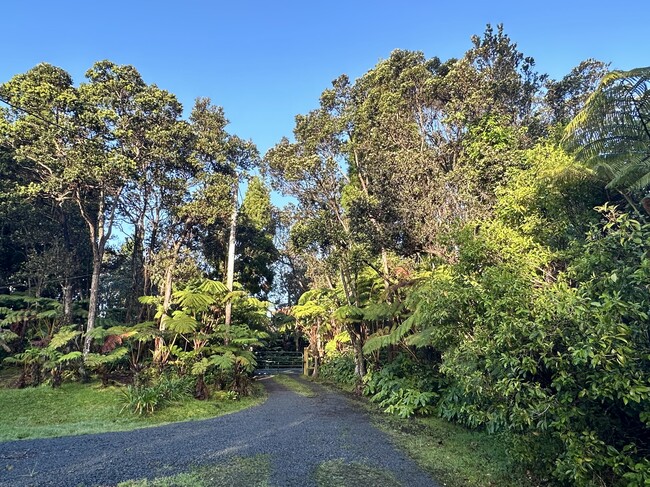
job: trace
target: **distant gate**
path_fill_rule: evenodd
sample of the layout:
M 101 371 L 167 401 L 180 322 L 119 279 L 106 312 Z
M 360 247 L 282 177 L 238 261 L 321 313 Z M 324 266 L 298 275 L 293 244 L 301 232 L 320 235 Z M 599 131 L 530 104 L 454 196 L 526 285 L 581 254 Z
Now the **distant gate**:
M 303 352 L 283 351 L 261 351 L 256 353 L 257 363 L 257 370 L 269 370 L 273 371 L 277 370 L 294 369 L 303 370 Z

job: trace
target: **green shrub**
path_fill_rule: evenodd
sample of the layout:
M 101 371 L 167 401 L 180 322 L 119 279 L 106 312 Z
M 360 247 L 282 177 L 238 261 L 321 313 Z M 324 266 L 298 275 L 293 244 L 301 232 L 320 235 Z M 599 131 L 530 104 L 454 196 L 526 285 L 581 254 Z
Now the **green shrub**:
M 351 386 L 355 385 L 357 381 L 357 377 L 355 373 L 355 365 L 352 353 L 341 353 L 328 356 L 320 368 L 319 373 L 321 378 L 335 382 L 344 385 Z
M 401 354 L 395 359 L 378 370 L 370 371 L 364 378 L 364 388 L 363 393 L 368 396 L 388 413 L 395 414 L 401 417 L 406 418 L 416 414 L 431 414 L 434 410 L 434 405 L 438 397 L 437 388 L 437 381 L 432 369 L 418 363 L 405 354 Z
M 646 485 L 650 480 L 650 336 L 648 332 L 650 301 L 650 225 L 607 205 L 599 209 L 605 220 L 590 232 L 584 246 L 572 249 L 573 257 L 566 271 L 549 274 L 552 261 L 543 266 L 543 252 L 532 252 L 528 241 L 494 226 L 469 237 L 456 264 L 439 271 L 419 289 L 414 332 L 406 343 L 437 350 L 441 359 L 439 371 L 446 384 L 439 389 L 438 411 L 443 417 L 492 432 L 505 431 L 524 440 L 525 448 L 512 448 L 512 452 L 525 462 L 539 464 L 541 477 L 553 477 L 564 484 L 580 486 L 605 485 Z M 399 378 L 382 369 L 380 379 L 371 375 L 369 394 L 388 405 L 409 404 L 417 394 L 394 394 L 389 391 L 406 390 Z
M 123 392 L 123 406 L 122 411 L 127 410 L 137 414 L 152 413 L 160 406 L 162 399 L 156 387 L 134 386 L 129 385 Z
M 190 396 L 193 388 L 193 382 L 190 378 L 162 375 L 153 384 L 149 385 L 142 384 L 140 385 L 127 386 L 123 393 L 123 406 L 122 411 L 127 410 L 136 414 L 151 413 L 162 408 L 169 403 L 177 401 Z

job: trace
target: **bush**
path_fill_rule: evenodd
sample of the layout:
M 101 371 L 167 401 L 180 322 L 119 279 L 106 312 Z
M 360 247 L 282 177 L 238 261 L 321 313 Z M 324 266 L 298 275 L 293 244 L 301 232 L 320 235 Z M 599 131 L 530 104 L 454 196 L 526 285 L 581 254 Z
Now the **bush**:
M 436 348 L 442 359 L 439 370 L 445 382 L 437 409 L 444 418 L 491 431 L 507 431 L 518 437 L 520 447 L 511 449 L 521 459 L 542 466 L 540 474 L 570 485 L 646 485 L 650 480 L 650 336 L 648 332 L 650 301 L 650 225 L 608 206 L 599 209 L 605 221 L 590 232 L 584 245 L 573 250 L 573 258 L 565 271 L 549 274 L 551 262 L 539 267 L 536 256 L 521 238 L 487 228 L 475 235 L 464 245 L 458 263 L 438 272 L 418 292 L 416 332 L 406 343 Z M 401 375 L 383 369 L 369 378 L 368 389 L 375 399 L 405 413 L 421 398 L 402 384 Z
M 353 386 L 357 383 L 357 377 L 355 374 L 355 365 L 352 353 L 341 353 L 328 356 L 320 368 L 319 373 L 321 378 L 335 382 L 342 385 Z
M 434 410 L 434 404 L 438 397 L 437 390 L 437 381 L 432 369 L 422 365 L 405 354 L 400 354 L 396 359 L 377 370 L 368 372 L 364 378 L 365 385 L 363 393 L 371 398 L 371 402 L 376 402 L 388 413 L 395 414 L 403 418 L 407 418 L 415 414 L 431 414 Z
M 172 402 L 178 401 L 191 396 L 191 392 L 193 388 L 193 382 L 191 378 L 162 375 L 153 384 L 149 385 L 143 384 L 131 386 L 127 386 L 123 393 L 123 406 L 122 411 L 128 410 L 136 414 L 151 413 L 162 408 Z

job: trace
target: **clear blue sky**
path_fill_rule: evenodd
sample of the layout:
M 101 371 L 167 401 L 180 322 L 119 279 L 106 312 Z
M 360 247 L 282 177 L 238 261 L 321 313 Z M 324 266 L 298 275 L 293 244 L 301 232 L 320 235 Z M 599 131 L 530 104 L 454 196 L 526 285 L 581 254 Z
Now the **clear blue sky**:
M 591 57 L 612 63 L 612 68 L 625 69 L 650 65 L 648 30 L 650 23 L 650 3 L 646 0 L 609 2 L 554 0 L 540 2 L 512 1 L 385 1 L 249 0 L 229 1 L 188 0 L 182 1 L 117 0 L 101 1 L 5 0 L 2 4 L 2 23 L 0 27 L 0 83 L 40 62 L 48 62 L 68 70 L 77 83 L 83 81 L 83 73 L 97 60 L 108 59 L 118 63 L 135 65 L 148 83 L 153 83 L 177 95 L 188 112 L 197 96 L 207 96 L 225 109 L 232 132 L 255 141 L 263 153 L 284 135 L 290 136 L 295 115 L 316 107 L 319 95 L 342 72 L 356 79 L 396 48 L 422 50 L 427 57 L 460 57 L 470 46 L 470 35 L 483 33 L 486 23 L 501 24 L 523 53 L 536 59 L 538 70 L 559 79 L 582 60 Z

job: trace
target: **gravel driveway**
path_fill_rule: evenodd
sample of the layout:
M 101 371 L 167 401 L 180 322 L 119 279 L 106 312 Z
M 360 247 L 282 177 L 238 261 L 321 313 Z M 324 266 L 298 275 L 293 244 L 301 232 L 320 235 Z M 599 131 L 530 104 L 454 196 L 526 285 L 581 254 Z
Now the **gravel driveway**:
M 313 473 L 322 462 L 339 459 L 348 462 L 357 462 L 389 470 L 405 486 L 437 486 L 435 482 L 402 453 L 393 447 L 387 436 L 372 426 L 366 414 L 340 394 L 310 383 L 317 393 L 317 397 L 302 397 L 269 380 L 264 380 L 269 396 L 264 404 L 236 413 L 208 420 L 179 423 L 133 431 L 36 440 L 25 440 L 0 443 L 0 486 L 109 486 L 124 480 L 172 475 L 198 465 L 216 464 L 231 457 L 246 457 L 261 454 L 269 454 L 272 464 L 271 484 L 278 486 L 314 486 Z

